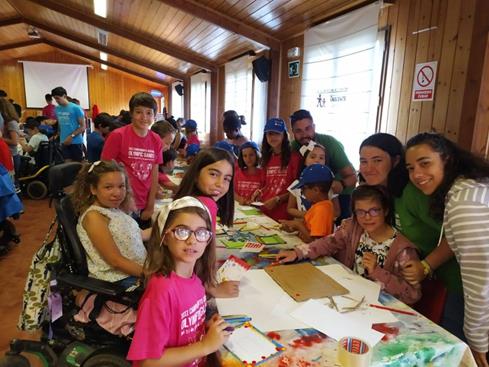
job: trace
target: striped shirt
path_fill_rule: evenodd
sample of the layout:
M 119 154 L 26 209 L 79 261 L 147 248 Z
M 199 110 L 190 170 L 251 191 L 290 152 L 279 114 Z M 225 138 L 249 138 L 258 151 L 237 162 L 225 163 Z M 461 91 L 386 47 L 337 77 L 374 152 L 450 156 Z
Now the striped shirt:
M 464 294 L 464 332 L 471 348 L 478 352 L 487 352 L 489 344 L 489 181 L 476 181 L 471 179 L 457 178 L 446 196 L 446 204 L 443 224 L 446 238 L 460 265 Z

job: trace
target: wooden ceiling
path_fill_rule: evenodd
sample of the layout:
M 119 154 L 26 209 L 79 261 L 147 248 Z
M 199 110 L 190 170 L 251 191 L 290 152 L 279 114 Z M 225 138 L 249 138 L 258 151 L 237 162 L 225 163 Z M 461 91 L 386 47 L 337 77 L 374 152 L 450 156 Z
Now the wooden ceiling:
M 312 25 L 372 2 L 372 0 L 168 0 L 107 0 L 107 19 L 94 14 L 92 0 L 0 0 L 0 61 L 25 57 L 53 48 L 98 63 L 100 50 L 109 54 L 107 63 L 109 67 L 168 86 L 176 80 L 182 80 L 203 69 L 211 71 L 235 57 L 250 51 L 258 52 L 270 49 L 279 50 L 282 42 L 303 32 Z M 108 46 L 100 45 L 97 40 L 97 28 L 108 32 Z M 33 25 L 41 35 L 40 39 L 30 39 L 27 32 Z

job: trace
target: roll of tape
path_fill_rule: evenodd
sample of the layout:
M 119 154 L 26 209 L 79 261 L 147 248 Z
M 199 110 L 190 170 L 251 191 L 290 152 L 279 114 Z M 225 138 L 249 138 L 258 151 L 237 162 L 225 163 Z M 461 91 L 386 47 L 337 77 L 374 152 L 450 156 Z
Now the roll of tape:
M 351 337 L 346 337 L 339 340 L 338 351 L 338 359 L 342 366 L 347 367 L 367 367 L 370 365 L 371 357 L 371 349 L 369 345 L 365 342 L 357 338 Z

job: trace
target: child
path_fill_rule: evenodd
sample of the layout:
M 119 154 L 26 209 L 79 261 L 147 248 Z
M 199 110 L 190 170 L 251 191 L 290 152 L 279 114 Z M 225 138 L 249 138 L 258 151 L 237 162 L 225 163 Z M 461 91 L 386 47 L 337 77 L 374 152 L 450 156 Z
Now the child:
M 187 120 L 184 126 L 185 130 L 185 134 L 187 142 L 187 145 L 190 145 L 195 144 L 200 146 L 200 142 L 198 138 L 197 131 L 197 124 L 195 120 L 190 119 L 188 120 Z
M 327 166 L 319 164 L 313 164 L 303 170 L 299 182 L 294 188 L 300 188 L 305 198 L 313 204 L 307 211 L 303 220 L 285 220 L 281 221 L 283 227 L 289 231 L 298 230 L 299 236 L 303 241 L 308 243 L 315 239 L 331 234 L 333 229 L 333 205 L 329 199 L 329 193 L 334 176 L 330 169 Z
M 100 159 L 105 141 L 105 137 L 107 136 L 111 129 L 111 125 L 113 124 L 113 119 L 108 113 L 102 112 L 97 115 L 94 119 L 94 130 L 87 135 L 87 160 L 92 163 L 98 161 Z
M 288 201 L 287 208 L 288 214 L 294 218 L 303 218 L 307 210 L 311 207 L 311 203 L 305 198 L 300 189 L 291 189 L 297 185 L 298 181 L 297 179 L 289 186 L 288 190 L 291 194 Z M 313 164 L 318 164 L 327 165 L 328 159 L 326 149 L 321 145 L 311 140 L 308 145 L 302 146 L 299 151 L 304 158 L 303 165 L 301 172 L 307 167 Z M 333 204 L 334 218 L 336 218 L 342 213 L 337 195 L 336 196 L 331 189 L 328 196 Z
M 171 146 L 172 143 L 175 138 L 176 130 L 171 124 L 170 122 L 164 120 L 160 120 L 155 123 L 151 128 L 151 130 L 160 136 L 162 143 L 162 148 L 163 152 L 167 151 Z
M 130 210 L 132 195 L 127 183 L 128 179 L 123 168 L 114 161 L 98 161 L 92 164 L 84 166 L 76 179 L 72 196 L 73 205 L 76 213 L 80 215 L 77 226 L 78 235 L 87 255 L 87 263 L 90 276 L 99 279 L 114 282 L 130 277 L 134 279 L 142 275 L 142 266 L 146 257 L 146 250 L 143 244 L 143 235 L 149 238 L 148 229 L 144 233 L 140 231 L 135 220 L 126 213 Z
M 225 329 L 230 326 L 217 314 L 209 320 L 207 333 L 205 329 L 206 299 L 205 290 L 202 283 L 211 285 L 214 281 L 215 255 L 215 244 L 210 215 L 206 207 L 196 198 L 186 196 L 174 201 L 161 209 L 153 226 L 153 233 L 149 242 L 148 255 L 144 268 L 146 288 L 139 305 L 135 333 L 126 359 L 134 361 L 134 366 L 156 365 L 187 366 L 205 366 L 205 356 L 216 351 L 226 341 L 231 333 Z
M 361 185 L 352 192 L 352 209 L 354 214 L 352 218 L 344 220 L 336 232 L 326 237 L 316 240 L 309 244 L 301 244 L 291 251 L 281 251 L 276 258 L 283 263 L 305 258 L 313 259 L 322 256 L 335 256 L 346 266 L 352 269 L 358 274 L 380 283 L 385 291 L 400 299 L 403 303 L 414 304 L 421 296 L 421 289 L 419 285 L 412 285 L 403 277 L 402 272 L 405 264 L 409 261 L 418 259 L 416 248 L 401 234 L 392 227 L 392 206 L 388 195 L 383 186 L 377 186 Z
M 244 116 L 239 116 L 236 111 L 232 110 L 224 111 L 223 118 L 223 128 L 226 136 L 229 141 L 229 143 L 235 147 L 235 154 L 238 155 L 241 146 L 249 140 L 242 134 L 241 130 L 241 126 L 247 124 L 244 120 Z
M 257 143 L 249 141 L 243 144 L 240 149 L 238 160 L 238 166 L 236 170 L 234 180 L 235 200 L 244 205 L 251 204 L 253 195 L 257 190 L 264 186 L 264 172 L 259 166 L 261 156 Z
M 264 130 L 264 134 L 262 146 L 262 164 L 265 174 L 265 187 L 257 192 L 257 197 L 263 201 L 263 212 L 275 220 L 286 219 L 290 218 L 287 212 L 287 205 L 289 194 L 287 189 L 292 182 L 298 177 L 301 158 L 299 154 L 291 151 L 285 123 L 281 118 L 272 118 L 267 121 Z
M 160 137 L 150 130 L 157 108 L 156 102 L 150 94 L 142 92 L 132 96 L 129 102 L 130 111 L 132 120 L 131 124 L 122 127 L 111 132 L 105 143 L 102 153 L 102 160 L 115 160 L 122 163 L 126 169 L 129 178 L 129 182 L 133 192 L 137 210 L 135 216 L 142 227 L 148 227 L 154 208 L 154 204 L 158 186 L 158 165 L 162 163 L 162 143 Z
M 34 157 L 33 157 L 37 151 L 41 142 L 49 140 L 46 135 L 40 132 L 39 128 L 40 124 L 37 120 L 33 119 L 29 119 L 24 126 L 30 138 L 28 143 L 24 138 L 20 138 L 19 141 L 23 151 L 30 154 L 32 158 L 31 157 L 31 162 L 35 164 L 36 163 Z
M 169 149 L 163 152 L 163 164 L 159 164 L 158 181 L 160 187 L 158 193 L 158 197 L 162 198 L 164 195 L 162 191 L 164 189 L 172 191 L 174 193 L 177 191 L 179 186 L 171 180 L 168 176 L 168 174 L 171 174 L 174 168 L 177 155 L 177 153 L 174 149 L 170 147 Z
M 189 167 L 182 180 L 179 189 L 175 195 L 176 199 L 186 196 L 193 196 L 198 198 L 207 208 L 211 214 L 212 228 L 215 234 L 217 215 L 219 214 L 221 224 L 231 227 L 233 225 L 234 207 L 233 181 L 234 171 L 234 160 L 228 152 L 222 149 L 216 148 L 210 148 L 200 152 Z M 239 290 L 239 282 L 234 282 L 230 281 L 221 283 L 216 287 L 209 286 L 208 290 L 214 297 L 234 297 L 238 296 Z

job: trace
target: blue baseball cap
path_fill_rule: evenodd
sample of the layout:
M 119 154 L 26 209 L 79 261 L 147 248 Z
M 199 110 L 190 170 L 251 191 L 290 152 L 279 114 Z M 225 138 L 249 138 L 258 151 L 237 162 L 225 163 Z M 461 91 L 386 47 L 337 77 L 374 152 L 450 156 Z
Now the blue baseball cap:
M 286 126 L 284 120 L 283 120 L 279 118 L 270 118 L 266 123 L 264 130 L 264 133 L 274 131 L 272 132 L 282 133 L 287 131 Z
M 213 147 L 216 148 L 228 151 L 230 153 L 234 156 L 236 155 L 236 146 L 232 144 L 225 140 L 221 140 L 221 141 L 216 142 Z
M 304 169 L 301 174 L 299 179 L 299 183 L 292 188 L 294 189 L 301 188 L 306 185 L 313 184 L 322 183 L 326 183 L 331 181 L 334 179 L 334 175 L 329 167 L 324 165 L 318 164 L 312 164 Z
M 197 124 L 195 120 L 191 119 L 187 120 L 183 126 L 184 128 L 188 128 L 195 129 L 197 128 Z
M 200 145 L 198 144 L 189 144 L 186 149 L 186 155 L 187 157 L 196 155 L 200 150 Z
M 240 151 L 244 150 L 242 149 L 250 148 L 254 149 L 254 150 L 259 152 L 260 150 L 258 146 L 255 142 L 251 141 L 248 141 L 240 146 Z

